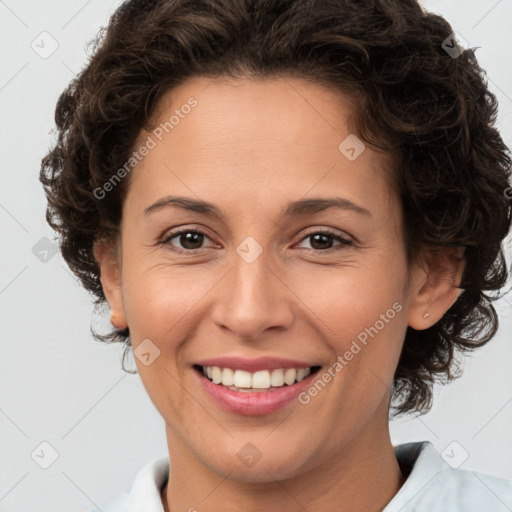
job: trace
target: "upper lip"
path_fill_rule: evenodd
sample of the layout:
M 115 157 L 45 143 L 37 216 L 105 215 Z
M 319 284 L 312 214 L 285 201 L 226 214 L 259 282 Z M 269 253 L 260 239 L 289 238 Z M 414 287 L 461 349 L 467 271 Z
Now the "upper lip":
M 236 356 L 226 356 L 224 357 L 209 358 L 197 362 L 196 364 L 202 366 L 214 366 L 218 367 L 244 370 L 252 373 L 261 370 L 269 370 L 285 368 L 308 368 L 316 365 L 301 361 L 284 358 L 269 357 L 271 356 L 249 359 Z

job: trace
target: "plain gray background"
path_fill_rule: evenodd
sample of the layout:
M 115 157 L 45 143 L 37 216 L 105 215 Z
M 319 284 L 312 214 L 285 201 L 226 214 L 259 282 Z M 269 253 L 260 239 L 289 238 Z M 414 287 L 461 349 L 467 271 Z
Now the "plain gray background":
M 0 195 L 1 262 L 0 267 L 0 512 L 34 511 L 43 512 L 82 511 L 105 504 L 129 488 L 137 471 L 154 457 L 166 454 L 164 425 L 145 392 L 138 376 L 127 374 L 120 369 L 121 348 L 92 341 L 89 325 L 107 325 L 108 319 L 92 315 L 92 298 L 82 290 L 55 249 L 53 234 L 45 221 L 45 200 L 38 176 L 40 161 L 52 142 L 53 115 L 58 95 L 86 61 L 86 44 L 121 2 L 112 0 L 55 0 L 48 2 L 0 0 L 0 106 L 1 110 Z M 430 439 L 438 450 L 462 462 L 461 467 L 512 479 L 512 296 L 497 303 L 501 323 L 498 337 L 465 362 L 465 375 L 448 387 L 436 390 L 436 406 L 427 416 L 391 423 L 393 443 Z M 490 88 L 500 100 L 499 126 L 509 147 L 512 142 L 512 30 L 512 0 L 431 0 L 423 2 L 426 8 L 443 15 L 472 47 L 479 47 L 477 58 L 488 74 Z

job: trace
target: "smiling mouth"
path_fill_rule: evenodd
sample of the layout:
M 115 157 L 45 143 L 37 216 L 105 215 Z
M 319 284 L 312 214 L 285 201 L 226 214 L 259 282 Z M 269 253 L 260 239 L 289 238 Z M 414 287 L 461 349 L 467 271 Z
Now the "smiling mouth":
M 202 366 L 197 364 L 192 367 L 205 378 L 214 384 L 224 387 L 233 391 L 246 392 L 264 392 L 273 391 L 294 385 L 309 376 L 319 371 L 322 366 L 312 366 L 308 368 L 286 368 L 249 372 L 244 370 L 228 368 L 223 368 L 216 366 Z

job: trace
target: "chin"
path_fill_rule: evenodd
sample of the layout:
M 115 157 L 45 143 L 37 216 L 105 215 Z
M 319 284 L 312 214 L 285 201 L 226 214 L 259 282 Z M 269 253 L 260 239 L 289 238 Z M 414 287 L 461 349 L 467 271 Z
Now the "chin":
M 247 483 L 269 483 L 289 479 L 307 470 L 305 467 L 306 461 L 304 452 L 299 452 L 295 451 L 288 454 L 280 453 L 278 446 L 273 450 L 271 456 L 256 452 L 249 456 L 250 450 L 247 446 L 244 453 L 244 448 L 234 453 L 231 449 L 225 453 L 223 459 L 217 451 L 212 459 L 207 460 L 202 456 L 202 463 L 216 473 L 231 480 Z M 301 458 L 296 457 L 300 454 Z

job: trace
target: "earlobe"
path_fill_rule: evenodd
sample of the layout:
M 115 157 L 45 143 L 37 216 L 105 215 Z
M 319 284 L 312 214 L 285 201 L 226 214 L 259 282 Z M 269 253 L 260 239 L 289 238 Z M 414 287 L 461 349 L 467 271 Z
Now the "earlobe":
M 441 319 L 446 312 L 456 301 L 461 291 L 460 284 L 465 264 L 463 256 L 463 250 L 459 248 L 442 248 L 429 252 L 424 266 L 415 270 L 414 286 L 409 302 L 409 312 L 408 323 L 410 327 L 419 330 L 427 329 Z
M 110 321 L 111 323 L 114 328 L 119 329 L 124 329 L 127 327 L 124 315 L 122 317 L 112 309 L 111 308 Z
M 111 310 L 111 316 L 110 320 L 113 326 L 117 329 L 124 329 L 128 326 L 126 319 L 123 302 L 119 263 L 116 251 L 111 242 L 106 241 L 102 239 L 95 242 L 93 250 L 94 255 L 100 269 L 100 279 L 105 296 Z

